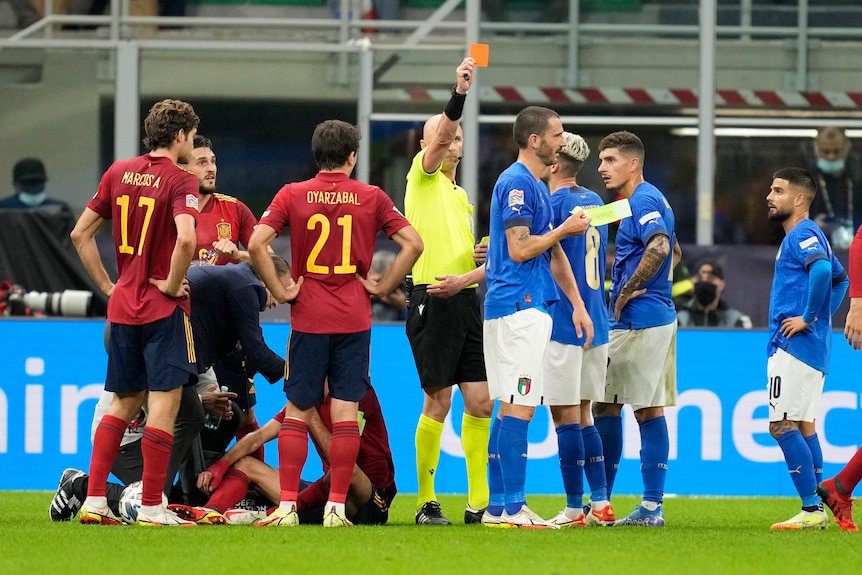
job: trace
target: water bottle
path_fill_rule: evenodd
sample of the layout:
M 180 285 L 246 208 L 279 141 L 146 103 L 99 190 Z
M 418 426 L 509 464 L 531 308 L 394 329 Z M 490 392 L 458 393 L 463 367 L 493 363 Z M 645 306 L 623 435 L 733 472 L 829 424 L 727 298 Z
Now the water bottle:
M 214 417 L 207 413 L 205 421 L 204 427 L 209 430 L 216 430 L 220 425 L 223 416 Z M 223 394 L 229 391 L 228 387 L 223 385 L 219 389 Z

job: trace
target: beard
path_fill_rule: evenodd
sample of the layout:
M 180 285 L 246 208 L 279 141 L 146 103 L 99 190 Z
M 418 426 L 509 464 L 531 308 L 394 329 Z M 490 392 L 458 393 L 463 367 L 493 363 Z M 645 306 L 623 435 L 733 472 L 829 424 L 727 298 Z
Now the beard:
M 200 184 L 199 185 L 199 195 L 209 195 L 213 194 L 216 190 L 216 188 L 214 184 L 211 188 L 206 186 L 202 183 Z
M 791 216 L 791 212 L 783 212 L 776 209 L 776 210 L 768 213 L 768 220 L 778 222 L 783 222 L 787 220 Z

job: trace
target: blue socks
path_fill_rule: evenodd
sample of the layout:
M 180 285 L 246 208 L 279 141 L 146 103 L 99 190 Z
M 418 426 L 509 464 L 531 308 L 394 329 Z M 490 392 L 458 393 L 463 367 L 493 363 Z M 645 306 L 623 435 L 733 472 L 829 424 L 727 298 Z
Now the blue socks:
M 639 423 L 642 447 L 640 452 L 641 464 L 641 470 L 644 486 L 644 501 L 662 502 L 668 465 L 669 443 L 666 420 L 664 416 L 660 416 Z
M 821 447 L 818 436 L 815 432 L 813 435 L 804 438 L 808 446 L 812 456 L 815 477 L 815 481 L 818 485 L 823 479 L 823 456 Z
M 504 497 L 503 482 L 498 443 L 501 421 L 498 417 L 494 419 L 491 427 L 488 450 L 489 476 L 490 499 L 487 509 L 490 515 L 499 516 L 502 514 L 505 502 Z
M 798 429 L 794 429 L 779 436 L 777 440 L 785 458 L 791 478 L 797 491 L 801 498 L 803 507 L 817 506 L 820 502 L 820 498 L 816 493 L 817 484 L 815 479 L 814 466 L 811 450 Z
M 607 494 L 609 500 L 610 499 L 616 474 L 618 470 L 622 454 L 622 444 L 623 436 L 621 416 L 603 416 L 595 418 L 595 426 L 598 431 L 603 447 Z
M 528 444 L 527 435 L 529 422 L 510 416 L 504 416 L 501 421 L 498 440 L 499 456 L 505 496 L 505 511 L 511 515 L 517 513 L 526 504 L 525 489 Z
M 584 470 L 591 493 L 591 501 L 601 501 L 608 500 L 608 493 L 602 442 L 598 431 L 594 425 L 583 428 L 581 433 L 584 447 L 584 457 L 585 461 Z
M 560 465 L 564 487 L 566 494 L 566 506 L 570 509 L 580 509 L 583 505 L 583 497 L 584 443 L 582 439 L 581 427 L 579 423 L 561 425 L 556 427 Z

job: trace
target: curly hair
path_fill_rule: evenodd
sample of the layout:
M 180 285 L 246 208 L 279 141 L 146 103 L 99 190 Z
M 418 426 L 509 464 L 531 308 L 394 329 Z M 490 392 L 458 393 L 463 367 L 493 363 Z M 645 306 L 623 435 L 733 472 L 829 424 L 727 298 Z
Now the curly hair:
M 149 151 L 154 151 L 160 148 L 166 148 L 170 146 L 179 131 L 182 130 L 187 134 L 198 126 L 200 119 L 190 104 L 177 100 L 167 99 L 154 104 L 144 122 L 145 137 L 142 141 Z

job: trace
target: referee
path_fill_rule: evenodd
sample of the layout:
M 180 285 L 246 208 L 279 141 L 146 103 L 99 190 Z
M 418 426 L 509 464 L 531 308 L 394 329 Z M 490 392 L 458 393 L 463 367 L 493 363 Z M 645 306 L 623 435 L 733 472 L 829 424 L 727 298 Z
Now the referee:
M 443 423 L 450 410 L 454 384 L 459 386 L 464 402 L 461 438 L 467 466 L 468 498 L 464 516 L 465 523 L 479 523 L 488 501 L 487 464 L 490 421 L 493 405 L 489 397 L 484 363 L 480 303 L 476 290 L 477 282 L 484 279 L 484 265 L 477 268 L 473 260 L 474 237 L 472 227 L 473 206 L 469 203 L 465 190 L 455 183 L 455 173 L 463 152 L 463 133 L 459 125 L 464 103 L 474 75 L 474 59 L 466 58 L 458 66 L 452 95 L 442 114 L 434 116 L 425 123 L 420 147 L 408 172 L 405 199 L 406 217 L 423 238 L 425 250 L 412 269 L 412 285 L 406 328 L 424 395 L 424 404 L 415 435 L 418 481 L 417 524 L 450 525 L 436 499 L 434 482 L 439 460 Z

